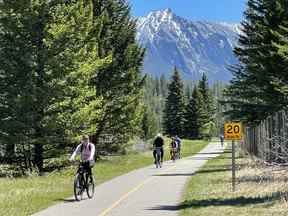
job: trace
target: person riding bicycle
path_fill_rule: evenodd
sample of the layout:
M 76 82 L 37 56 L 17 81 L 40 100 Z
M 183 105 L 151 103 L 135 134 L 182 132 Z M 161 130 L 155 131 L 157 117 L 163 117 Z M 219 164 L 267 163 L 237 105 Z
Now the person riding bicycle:
M 179 156 L 180 158 L 181 148 L 181 143 L 182 145 L 181 140 L 176 134 L 175 139 L 176 143 L 177 141 L 177 148 Z
M 158 133 L 153 143 L 153 151 L 154 163 L 156 163 L 156 153 L 157 153 L 155 148 L 160 148 L 161 154 L 161 163 L 163 163 L 164 150 L 163 148 L 164 144 L 164 140 L 161 135 L 162 134 Z
M 82 138 L 81 143 L 77 146 L 75 150 L 71 156 L 69 160 L 74 162 L 76 155 L 81 154 L 81 160 L 83 164 L 84 169 L 89 173 L 87 174 L 92 174 L 92 170 L 91 169 L 93 166 L 95 162 L 94 161 L 95 149 L 95 145 L 89 141 L 89 137 L 88 135 L 84 135 Z
M 178 141 L 177 143 L 176 137 L 172 137 L 172 140 L 170 144 L 170 150 L 171 160 L 175 160 L 175 156 L 178 150 L 178 146 L 179 148 L 178 143 Z
M 220 140 L 222 148 L 224 144 L 224 136 L 222 135 L 220 135 Z

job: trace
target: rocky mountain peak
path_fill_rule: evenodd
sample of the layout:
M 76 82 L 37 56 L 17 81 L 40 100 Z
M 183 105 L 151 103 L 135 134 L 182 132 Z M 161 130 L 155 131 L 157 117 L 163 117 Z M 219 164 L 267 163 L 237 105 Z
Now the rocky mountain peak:
M 146 57 L 144 63 L 144 71 L 156 75 L 167 74 L 169 75 L 175 66 L 182 72 L 184 79 L 199 79 L 204 72 L 213 80 L 229 80 L 231 75 L 227 68 L 229 65 L 237 63 L 237 60 L 233 53 L 233 49 L 237 43 L 240 31 L 239 24 L 233 24 L 221 22 L 191 21 L 176 15 L 170 8 L 152 12 L 146 17 L 140 18 L 138 22 L 138 32 L 137 36 L 138 40 L 142 46 L 146 47 Z

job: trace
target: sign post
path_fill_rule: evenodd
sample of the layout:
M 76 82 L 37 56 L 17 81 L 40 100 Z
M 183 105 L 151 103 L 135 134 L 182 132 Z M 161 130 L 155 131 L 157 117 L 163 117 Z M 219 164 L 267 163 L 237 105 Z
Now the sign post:
M 234 193 L 236 189 L 236 170 L 235 155 L 235 142 L 236 141 L 232 140 L 232 189 Z
M 241 140 L 242 138 L 242 127 L 241 123 L 225 123 L 224 128 L 224 136 L 225 140 L 232 140 L 232 188 L 233 192 L 235 192 L 236 186 L 236 170 L 235 151 L 235 140 Z

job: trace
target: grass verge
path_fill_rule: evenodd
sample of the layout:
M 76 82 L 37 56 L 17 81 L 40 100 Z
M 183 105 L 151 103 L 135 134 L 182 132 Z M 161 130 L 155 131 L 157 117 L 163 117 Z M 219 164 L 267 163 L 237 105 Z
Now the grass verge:
M 37 177 L 37 176 L 25 178 L 7 179 L 4 178 L 0 179 L 0 216 L 26 216 L 45 208 L 58 202 L 64 201 L 65 199 L 73 194 L 73 179 L 76 167 L 70 167 L 64 170 L 50 173 L 44 177 Z M 96 177 L 96 183 L 100 184 L 115 177 L 136 169 L 152 164 L 152 155 L 150 151 L 146 153 L 125 155 L 126 156 L 113 156 L 97 163 L 93 171 Z M 192 155 L 198 152 L 207 145 L 208 142 L 204 141 L 192 141 L 184 140 L 182 150 L 182 155 L 187 156 Z M 164 157 L 168 160 L 168 151 Z
M 230 168 L 231 162 L 231 153 L 226 153 L 221 156 L 208 162 L 196 175 L 192 177 L 187 186 L 182 204 L 177 208 L 181 210 L 181 216 L 188 216 L 192 215 L 203 216 L 229 216 L 255 216 L 288 215 L 288 203 L 287 205 L 288 191 L 287 182 L 288 178 L 287 171 L 282 168 L 255 165 L 255 162 L 246 158 L 236 159 L 240 169 L 236 172 L 237 176 L 236 192 L 231 192 L 231 172 Z

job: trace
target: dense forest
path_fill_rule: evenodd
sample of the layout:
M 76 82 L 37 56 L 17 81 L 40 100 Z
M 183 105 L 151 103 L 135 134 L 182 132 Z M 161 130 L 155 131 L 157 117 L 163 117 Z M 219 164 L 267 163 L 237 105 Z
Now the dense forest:
M 78 142 L 81 134 L 89 134 L 97 146 L 97 150 L 116 151 L 140 130 L 141 114 L 143 109 L 140 101 L 144 79 L 140 71 L 144 54 L 144 49 L 138 46 L 135 40 L 136 30 L 136 21 L 130 16 L 130 9 L 125 1 L 110 0 L 44 1 L 24 1 L 10 0 L 0 2 L 0 60 L 1 64 L 0 77 L 0 139 L 2 158 L 5 162 L 16 163 L 25 170 L 36 166 L 40 173 L 43 169 L 43 163 L 45 159 L 63 154 L 71 144 Z
M 166 78 L 163 74 L 160 78 L 158 77 L 147 76 L 144 88 L 144 103 L 146 107 L 145 116 L 145 120 L 142 127 L 144 129 L 145 138 L 151 138 L 157 133 L 163 133 L 171 136 L 176 135 L 186 138 L 192 139 L 207 138 L 214 136 L 218 136 L 222 132 L 224 117 L 223 112 L 227 109 L 227 105 L 223 105 L 221 102 L 224 98 L 223 92 L 226 87 L 225 83 L 218 81 L 210 85 L 207 77 L 204 73 L 200 81 L 192 81 L 182 80 L 179 72 L 176 67 L 171 77 Z
M 136 20 L 132 18 L 130 8 L 126 1 L 118 0 L 88 0 L 66 1 L 51 0 L 25 1 L 10 0 L 0 2 L 0 67 L 0 162 L 17 165 L 23 172 L 36 169 L 41 173 L 45 168 L 44 162 L 48 159 L 69 153 L 83 134 L 88 134 L 96 146 L 97 156 L 107 152 L 123 152 L 130 140 L 136 137 L 148 140 L 160 132 L 166 135 L 177 135 L 190 139 L 208 138 L 218 133 L 223 117 L 220 113 L 222 106 L 217 102 L 222 96 L 223 84 L 219 83 L 209 86 L 205 73 L 199 82 L 182 81 L 179 73 L 175 67 L 172 77 L 153 77 L 142 74 L 142 64 L 145 53 L 145 49 L 136 43 Z

